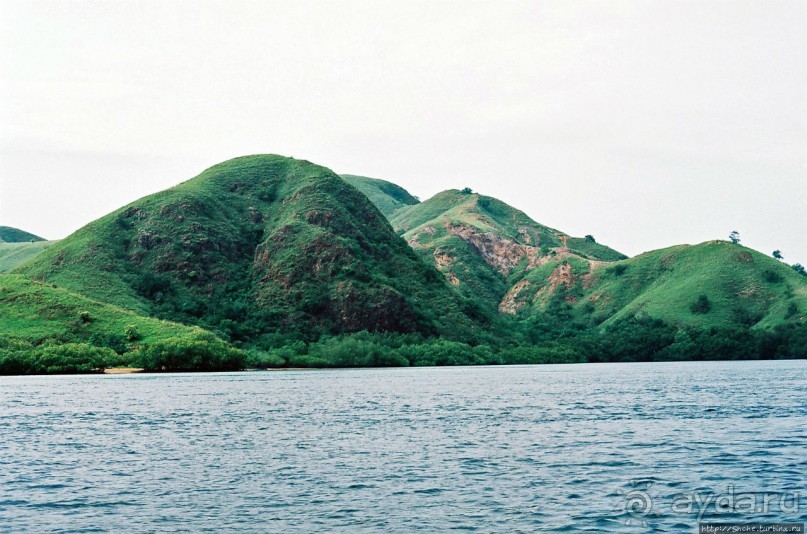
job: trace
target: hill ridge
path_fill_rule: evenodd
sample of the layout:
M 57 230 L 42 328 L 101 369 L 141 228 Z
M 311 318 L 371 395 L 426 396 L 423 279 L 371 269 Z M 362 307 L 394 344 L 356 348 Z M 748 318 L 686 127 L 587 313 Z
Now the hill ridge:
M 694 245 L 675 245 L 651 251 L 617 262 L 592 266 L 571 266 L 569 284 L 547 292 L 555 295 L 554 305 L 564 302 L 569 311 L 579 318 L 588 317 L 594 324 L 606 327 L 629 317 L 646 316 L 681 326 L 712 325 L 765 328 L 791 321 L 805 321 L 807 310 L 807 281 L 787 266 L 753 249 L 720 240 L 712 240 Z M 536 307 L 543 312 L 552 307 L 553 300 L 537 301 L 528 292 L 514 299 L 523 304 L 522 308 Z M 529 290 L 534 295 L 547 287 L 535 278 Z M 702 309 L 697 308 L 701 295 L 705 298 Z
M 342 174 L 341 177 L 350 184 L 360 190 L 381 212 L 388 219 L 398 210 L 407 206 L 419 203 L 420 201 L 401 186 L 384 180 L 349 174 Z
M 13 227 L 5 226 L 0 226 L 0 243 L 19 243 L 30 242 L 45 241 L 45 239 L 31 233 Z
M 424 259 L 432 262 L 461 293 L 469 297 L 481 298 L 489 310 L 503 311 L 502 301 L 530 270 L 543 264 L 548 257 L 565 254 L 594 261 L 610 261 L 626 257 L 609 248 L 583 238 L 574 238 L 565 233 L 536 222 L 523 212 L 495 198 L 466 190 L 450 189 L 438 193 L 426 201 L 397 210 L 390 219 L 393 226 Z

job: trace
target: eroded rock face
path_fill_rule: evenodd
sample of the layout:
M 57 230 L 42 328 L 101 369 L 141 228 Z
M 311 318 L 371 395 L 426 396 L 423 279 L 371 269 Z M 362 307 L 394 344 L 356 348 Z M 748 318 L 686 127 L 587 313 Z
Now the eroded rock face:
M 450 255 L 446 253 L 440 252 L 440 249 L 435 249 L 434 254 L 435 263 L 437 267 L 441 269 L 450 267 L 452 263 L 452 259 Z
M 439 248 L 434 250 L 434 258 L 437 268 L 444 274 L 446 278 L 453 286 L 460 286 L 460 281 L 451 269 L 453 261 L 451 256 L 448 253 L 441 252 Z
M 557 268 L 549 275 L 548 280 L 551 288 L 554 289 L 562 284 L 569 288 L 573 286 L 575 281 L 572 272 L 572 268 L 570 264 L 565 262 L 557 266 Z
M 417 249 L 428 249 L 430 245 L 428 244 L 422 244 L 419 242 L 420 234 L 416 234 L 411 238 L 407 242 L 410 248 Z
M 531 284 L 528 280 L 521 280 L 512 287 L 503 298 L 499 304 L 498 308 L 500 313 L 515 315 L 527 305 L 527 301 L 521 298 L 522 293 L 529 291 Z
M 455 222 L 445 222 L 443 226 L 445 231 L 467 243 L 487 265 L 502 275 L 514 277 L 517 282 L 502 296 L 497 305 L 499 313 L 514 315 L 559 290 L 563 291 L 576 285 L 590 283 L 589 279 L 573 274 L 572 265 L 564 261 L 570 258 L 584 258 L 564 247 L 545 248 L 543 252 L 538 245 L 541 236 L 533 234 L 528 227 L 519 227 L 517 236 L 509 239 L 467 224 Z M 463 281 L 459 279 L 456 272 L 459 260 L 453 250 L 443 248 L 431 243 L 420 243 L 419 238 L 424 238 L 437 232 L 434 226 L 427 226 L 408 240 L 412 248 L 431 249 L 434 264 L 453 286 L 462 286 Z M 549 262 L 560 262 L 546 279 L 541 281 L 520 279 L 522 275 Z M 590 279 L 590 271 L 586 276 Z
M 436 227 L 429 225 L 424 228 L 422 232 L 414 234 L 407 242 L 411 248 L 427 248 L 430 246 L 427 244 L 423 244 L 418 241 L 423 233 L 433 236 L 436 231 Z
M 447 229 L 452 233 L 462 238 L 476 249 L 486 263 L 506 276 L 525 257 L 529 257 L 530 267 L 535 262 L 540 254 L 540 250 L 535 247 L 514 242 L 489 233 L 482 233 L 471 227 L 459 225 L 452 225 Z
M 554 293 L 563 285 L 565 290 L 572 287 L 579 281 L 574 276 L 571 264 L 564 262 L 556 267 L 547 278 L 545 283 L 538 283 L 536 289 L 536 283 L 525 280 L 520 280 L 510 289 L 500 302 L 498 308 L 501 313 L 516 314 L 529 304 L 548 297 Z M 564 300 L 571 303 L 575 302 L 576 297 L 571 297 Z
M 558 265 L 547 278 L 546 283 L 534 295 L 532 300 L 536 302 L 540 300 L 544 300 L 559 291 L 567 290 L 571 288 L 575 285 L 576 281 L 575 277 L 572 271 L 572 265 L 565 261 Z M 571 297 L 564 297 L 565 302 L 573 303 L 578 299 L 573 296 Z M 561 290 L 560 286 L 565 286 Z

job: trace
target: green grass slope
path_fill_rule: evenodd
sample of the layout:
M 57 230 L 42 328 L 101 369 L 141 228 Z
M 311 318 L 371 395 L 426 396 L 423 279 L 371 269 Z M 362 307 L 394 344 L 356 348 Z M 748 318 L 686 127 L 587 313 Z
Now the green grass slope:
M 0 243 L 0 274 L 9 272 L 20 265 L 31 259 L 53 244 L 59 241 L 34 241 L 32 242 L 4 242 Z
M 398 209 L 390 219 L 393 226 L 422 257 L 436 264 L 446 277 L 462 294 L 479 300 L 490 309 L 500 308 L 501 301 L 510 290 L 534 268 L 561 252 L 596 261 L 615 261 L 626 257 L 612 249 L 581 238 L 572 238 L 557 230 L 538 224 L 522 212 L 494 198 L 456 190 L 447 190 L 419 204 Z M 566 248 L 562 240 L 567 239 Z
M 293 336 L 312 338 L 325 333 L 377 331 L 440 333 L 471 339 L 477 329 L 461 309 L 462 303 L 432 266 L 425 264 L 395 233 L 376 207 L 362 194 L 330 170 L 305 161 L 271 155 L 241 157 L 217 165 L 178 186 L 134 202 L 90 224 L 46 250 L 14 272 L 62 286 L 92 298 L 140 313 L 210 328 L 234 339 L 277 345 Z
M 393 183 L 378 179 L 346 174 L 340 176 L 346 181 L 361 191 L 382 213 L 385 217 L 390 218 L 395 212 L 404 207 L 417 204 L 420 201 L 403 188 Z
M 693 246 L 682 245 L 654 251 L 611 264 L 592 264 L 564 259 L 559 263 L 547 264 L 543 273 L 535 273 L 513 298 L 521 309 L 550 312 L 564 306 L 570 308 L 578 320 L 589 318 L 592 324 L 600 324 L 605 327 L 631 317 L 648 317 L 681 327 L 740 327 L 771 328 L 786 323 L 807 321 L 807 277 L 798 274 L 786 265 L 751 249 L 721 241 L 712 241 Z
M 0 243 L 18 243 L 40 241 L 44 241 L 44 239 L 35 235 L 16 228 L 4 226 L 0 226 Z
M 121 308 L 101 303 L 62 288 L 34 281 L 22 275 L 0 275 L 0 334 L 22 339 L 36 344 L 50 338 L 65 342 L 85 342 L 93 338 L 105 338 L 111 335 L 125 340 L 126 327 L 134 326 L 138 335 L 132 344 L 149 344 L 168 338 L 187 334 L 199 329 L 142 316 Z

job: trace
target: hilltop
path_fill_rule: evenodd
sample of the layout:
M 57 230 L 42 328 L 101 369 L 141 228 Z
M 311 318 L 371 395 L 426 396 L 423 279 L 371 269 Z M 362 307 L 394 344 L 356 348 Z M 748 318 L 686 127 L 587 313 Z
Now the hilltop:
M 25 231 L 15 228 L 4 226 L 0 226 L 0 274 L 8 272 L 29 260 L 57 241 L 47 241 L 40 237 Z
M 464 304 L 434 268 L 423 263 L 366 197 L 328 169 L 304 161 L 272 155 L 257 155 L 233 159 L 217 165 L 178 186 L 141 199 L 95 221 L 42 252 L 15 272 L 142 314 L 210 328 L 234 340 L 245 340 L 272 345 L 296 338 L 315 339 L 320 335 L 363 331 L 416 332 L 425 335 L 443 335 L 473 339 L 481 331 L 463 311 Z
M 16 228 L 4 226 L 0 226 L 0 243 L 19 243 L 40 241 L 44 241 L 43 238 Z
M 575 318 L 605 327 L 632 317 L 652 318 L 680 327 L 708 326 L 719 327 L 772 328 L 787 322 L 804 322 L 807 318 L 807 280 L 785 264 L 751 249 L 723 241 L 713 241 L 695 245 L 681 245 L 645 253 L 629 259 L 609 264 L 582 261 L 575 258 L 561 256 L 526 278 L 508 297 L 514 313 L 552 312 L 565 307 Z
M 381 212 L 385 217 L 389 218 L 397 211 L 407 206 L 418 204 L 419 200 L 403 188 L 390 182 L 379 179 L 346 174 L 340 176 L 346 181 L 361 191 Z
M 513 287 L 530 272 L 558 254 L 563 253 L 582 259 L 599 262 L 625 259 L 623 254 L 595 242 L 594 238 L 576 238 L 538 223 L 522 212 L 495 198 L 466 191 L 447 190 L 421 203 L 398 209 L 390 218 L 391 225 L 425 260 L 434 264 L 461 294 L 479 299 L 492 311 L 499 310 L 502 300 Z

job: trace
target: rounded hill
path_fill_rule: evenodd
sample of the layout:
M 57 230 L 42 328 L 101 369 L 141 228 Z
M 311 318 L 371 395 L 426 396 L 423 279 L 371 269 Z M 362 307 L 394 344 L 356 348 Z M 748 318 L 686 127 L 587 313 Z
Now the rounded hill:
M 275 336 L 313 338 L 323 334 L 368 330 L 474 337 L 475 326 L 462 311 L 462 302 L 433 267 L 424 263 L 392 229 L 384 217 L 364 195 L 328 169 L 305 161 L 273 155 L 255 155 L 228 160 L 173 188 L 135 201 L 88 225 L 42 253 L 16 272 L 63 286 L 98 300 L 159 317 L 209 327 L 236 340 L 262 339 L 271 344 Z

